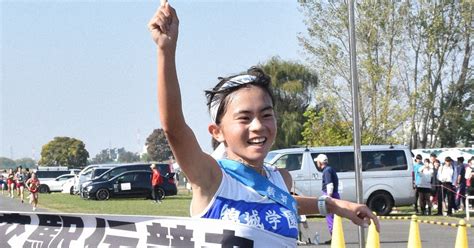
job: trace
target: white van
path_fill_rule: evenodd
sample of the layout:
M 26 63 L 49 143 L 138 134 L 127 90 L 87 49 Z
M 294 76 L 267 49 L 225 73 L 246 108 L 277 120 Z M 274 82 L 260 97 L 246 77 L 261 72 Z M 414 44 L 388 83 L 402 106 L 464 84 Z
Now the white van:
M 413 168 L 412 155 L 407 146 L 379 145 L 362 146 L 362 165 L 363 195 L 364 203 L 375 212 L 379 215 L 385 215 L 389 214 L 394 206 L 412 205 L 415 201 L 415 192 L 412 186 L 412 174 Z M 352 146 L 338 146 L 336 147 L 328 147 L 296 148 L 276 150 L 270 152 L 265 159 L 266 162 L 279 168 L 286 168 L 292 176 L 293 180 L 293 187 L 292 192 L 300 195 L 316 197 L 322 195 L 322 172 L 317 169 L 313 159 L 320 154 L 327 154 L 329 165 L 336 170 L 339 180 L 339 191 L 342 199 L 356 202 L 356 194 L 354 164 L 354 150 Z

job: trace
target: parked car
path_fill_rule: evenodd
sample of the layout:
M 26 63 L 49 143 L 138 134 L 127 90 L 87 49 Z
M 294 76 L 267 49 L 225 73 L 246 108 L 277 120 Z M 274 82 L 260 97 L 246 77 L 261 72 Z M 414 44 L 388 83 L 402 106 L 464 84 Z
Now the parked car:
M 74 193 L 74 186 L 76 182 L 78 179 L 78 175 L 73 176 L 75 177 L 70 178 L 63 184 L 61 193 L 67 193 L 73 195 Z
M 74 194 L 81 194 L 82 189 L 82 185 L 83 183 L 101 175 L 103 173 L 109 169 L 114 167 L 118 165 L 116 164 L 94 164 L 86 167 L 78 174 L 78 178 L 75 182 L 73 190 Z
M 40 178 L 40 185 L 38 189 L 40 193 L 58 192 L 62 191 L 63 184 L 69 179 L 75 177 L 75 174 L 65 174 L 63 175 L 57 177 L 57 178 L 50 180 L 41 180 Z
M 109 169 L 103 173 L 101 175 L 83 183 L 82 182 L 81 188 L 84 188 L 93 183 L 101 181 L 105 181 L 127 171 L 138 170 L 151 171 L 150 167 L 151 163 L 132 163 L 130 164 L 126 164 L 118 165 L 114 167 Z M 172 173 L 172 169 L 171 165 L 164 163 L 155 163 L 160 172 L 161 175 L 166 176 Z M 166 178 L 169 183 L 175 184 L 174 178 Z M 85 197 L 82 193 L 80 197 Z
M 412 205 L 415 201 L 415 193 L 412 187 L 412 178 L 413 164 L 411 151 L 405 146 L 380 145 L 374 146 L 361 146 L 362 160 L 362 166 L 363 200 L 366 205 L 379 215 L 385 215 L 389 214 L 394 206 Z M 282 149 L 269 152 L 269 153 L 264 161 L 279 168 L 286 168 L 292 176 L 293 180 L 293 186 L 292 191 L 297 194 L 308 196 L 321 196 L 322 172 L 317 169 L 313 160 L 316 157 L 320 154 L 327 154 L 329 165 L 336 170 L 340 182 L 339 189 L 342 199 L 356 202 L 356 194 L 354 164 L 354 148 L 349 146 L 341 146 L 339 147 L 320 147 L 300 148 Z
M 120 174 L 107 180 L 99 181 L 95 181 L 83 188 L 83 197 L 87 199 L 107 200 L 107 199 L 115 197 L 138 197 L 151 198 L 151 193 L 152 189 L 151 182 L 152 173 L 151 170 L 146 171 L 144 170 L 139 171 L 133 170 L 135 171 L 127 171 Z M 177 195 L 177 189 L 176 184 L 168 182 L 170 180 L 163 180 L 163 184 L 159 186 L 162 191 L 163 195 Z M 164 179 L 173 177 L 175 173 L 170 173 Z
M 59 166 L 49 166 L 51 167 L 45 166 L 40 166 L 33 170 L 36 174 L 37 177 L 40 181 L 45 180 L 53 180 L 59 176 L 67 174 L 77 174 L 79 170 L 77 169 L 68 169 L 67 167 Z

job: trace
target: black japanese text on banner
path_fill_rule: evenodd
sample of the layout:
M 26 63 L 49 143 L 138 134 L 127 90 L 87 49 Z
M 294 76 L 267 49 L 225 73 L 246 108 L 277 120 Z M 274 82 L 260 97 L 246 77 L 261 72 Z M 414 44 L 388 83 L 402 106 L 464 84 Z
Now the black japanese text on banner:
M 0 211 L 0 244 L 4 247 L 130 247 L 224 247 L 296 247 L 296 240 L 288 238 L 257 228 L 237 223 L 208 219 L 169 217 L 134 216 L 103 215 L 65 214 L 36 213 L 18 212 L 15 213 Z

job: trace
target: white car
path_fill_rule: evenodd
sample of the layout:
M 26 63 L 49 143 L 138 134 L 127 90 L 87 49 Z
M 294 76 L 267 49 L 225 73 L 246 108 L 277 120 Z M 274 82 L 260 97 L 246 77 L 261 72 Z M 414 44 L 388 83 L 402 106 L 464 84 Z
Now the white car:
M 405 146 L 379 145 L 361 146 L 362 160 L 362 170 L 363 200 L 371 209 L 379 215 L 388 215 L 394 206 L 412 205 L 415 201 L 415 193 L 412 186 L 413 161 L 411 151 Z M 322 194 L 322 172 L 317 168 L 313 159 L 320 154 L 324 154 L 328 157 L 329 165 L 336 170 L 339 180 L 339 185 L 344 187 L 344 193 L 340 186 L 338 190 L 343 199 L 356 202 L 354 154 L 354 148 L 347 146 L 333 147 L 315 147 L 283 149 L 271 151 L 264 161 L 279 168 L 284 168 L 288 170 L 293 179 L 292 191 L 299 195 L 318 197 Z
M 62 192 L 60 193 L 68 193 L 72 195 L 74 194 L 74 186 L 77 180 L 78 180 L 78 176 L 77 175 L 73 177 L 66 180 L 62 187 Z
M 41 193 L 60 192 L 63 190 L 63 184 L 69 179 L 75 177 L 75 174 L 65 174 L 63 175 L 57 177 L 57 178 L 50 180 L 40 180 L 39 192 Z

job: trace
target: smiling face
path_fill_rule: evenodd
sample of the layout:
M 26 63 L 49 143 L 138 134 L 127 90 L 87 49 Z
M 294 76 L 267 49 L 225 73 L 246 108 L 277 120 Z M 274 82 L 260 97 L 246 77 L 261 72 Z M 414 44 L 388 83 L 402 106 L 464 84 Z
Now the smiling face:
M 256 86 L 250 86 L 239 89 L 228 96 L 228 103 L 220 124 L 215 126 L 212 132 L 215 139 L 221 142 L 225 142 L 227 155 L 231 159 L 241 159 L 245 162 L 255 166 L 261 166 L 275 139 L 276 133 L 276 121 L 271 98 L 266 91 Z

